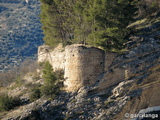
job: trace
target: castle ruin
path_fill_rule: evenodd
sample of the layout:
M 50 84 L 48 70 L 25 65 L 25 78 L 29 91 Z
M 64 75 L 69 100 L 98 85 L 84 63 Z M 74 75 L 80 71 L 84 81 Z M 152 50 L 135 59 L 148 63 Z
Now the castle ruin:
M 81 44 L 75 44 L 66 46 L 65 48 L 60 44 L 59 46 L 54 49 L 52 49 L 48 46 L 44 45 L 39 47 L 38 50 L 38 63 L 42 63 L 46 61 L 49 61 L 52 66 L 54 71 L 59 70 L 64 70 L 64 84 L 66 87 L 66 91 L 70 92 L 74 92 L 76 91 L 83 86 L 93 86 L 99 78 L 99 76 L 104 76 L 102 81 L 100 81 L 100 83 L 101 87 L 98 89 L 104 89 L 106 85 L 107 86 L 112 86 L 112 85 L 124 80 L 124 70 L 119 70 L 115 69 L 116 73 L 115 72 L 111 75 L 109 75 L 105 73 L 109 67 L 112 63 L 113 60 L 116 55 L 115 53 L 106 53 L 101 49 L 95 47 L 83 45 Z M 106 77 L 111 77 L 112 75 L 116 75 L 118 73 L 119 77 L 114 79 L 112 78 L 105 80 Z M 109 79 L 113 80 L 108 84 L 108 83 Z

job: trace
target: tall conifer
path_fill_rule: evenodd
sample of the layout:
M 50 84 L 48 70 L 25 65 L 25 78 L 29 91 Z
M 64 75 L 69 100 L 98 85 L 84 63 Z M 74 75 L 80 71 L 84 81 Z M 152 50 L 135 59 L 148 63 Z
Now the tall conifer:
M 104 48 L 109 50 L 114 48 L 115 49 L 122 49 L 128 35 L 129 35 L 130 31 L 127 27 L 133 20 L 134 15 L 137 10 L 135 6 L 137 6 L 135 4 L 136 0 L 41 0 L 42 3 L 41 8 L 42 12 L 40 16 L 41 16 L 41 21 L 43 25 L 42 29 L 43 29 L 45 35 L 44 39 L 45 43 L 51 46 L 54 46 L 60 43 L 66 44 L 77 43 L 87 44 L 96 46 L 100 46 Z

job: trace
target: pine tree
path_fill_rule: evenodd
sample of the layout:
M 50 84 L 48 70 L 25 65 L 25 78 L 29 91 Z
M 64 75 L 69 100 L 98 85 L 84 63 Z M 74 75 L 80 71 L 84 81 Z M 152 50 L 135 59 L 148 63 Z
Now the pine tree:
M 44 65 L 43 72 L 43 76 L 42 76 L 44 80 L 44 84 L 49 85 L 54 85 L 56 80 L 57 80 L 55 74 L 54 75 L 53 70 L 51 64 L 47 61 Z
M 73 10 L 74 14 L 74 38 L 73 43 L 77 43 L 86 44 L 87 38 L 90 33 L 90 26 L 86 20 L 85 15 L 86 15 L 88 11 L 89 3 L 90 0 L 78 0 L 75 3 L 74 7 L 73 5 L 74 12 Z
M 41 21 L 43 25 L 42 29 L 43 29 L 45 35 L 44 40 L 46 44 L 52 46 L 56 46 L 58 43 L 62 43 L 67 44 L 70 40 L 70 31 L 68 27 L 65 26 L 67 26 L 66 21 L 68 16 L 67 15 L 66 11 L 67 5 L 66 7 L 66 2 L 61 0 L 51 0 L 45 1 L 47 0 L 42 0 L 40 1 L 44 4 L 41 5 L 41 10 L 42 12 L 40 16 L 41 17 Z
M 59 87 L 56 85 L 57 79 L 57 78 L 54 72 L 53 71 L 51 64 L 48 62 L 47 61 L 44 65 L 43 72 L 43 76 L 42 76 L 44 80 L 44 85 L 40 87 L 40 92 L 41 96 L 45 95 L 46 96 L 51 96 L 49 97 L 53 98 L 57 95 L 59 91 Z
M 123 45 L 126 41 L 126 39 L 130 32 L 130 29 L 126 27 L 133 21 L 133 18 L 137 10 L 135 6 L 136 6 L 136 0 L 80 0 L 41 0 L 42 3 L 41 8 L 42 12 L 40 16 L 41 16 L 41 21 L 43 25 L 43 30 L 45 35 L 44 39 L 45 43 L 51 46 L 55 46 L 59 43 L 63 43 L 65 45 L 75 43 L 90 44 L 88 45 L 100 46 L 107 50 L 113 49 L 122 49 Z
M 127 27 L 133 19 L 134 14 L 137 9 L 135 7 L 133 3 L 133 0 L 111 0 L 113 1 L 105 0 L 94 0 L 93 4 L 91 7 L 89 11 L 89 16 L 88 16 L 92 22 L 92 33 L 88 36 L 90 37 L 89 41 L 89 45 L 90 44 L 101 46 L 105 49 L 110 49 L 114 48 L 117 49 L 121 49 L 126 41 L 125 39 L 127 35 L 128 35 L 130 31 Z

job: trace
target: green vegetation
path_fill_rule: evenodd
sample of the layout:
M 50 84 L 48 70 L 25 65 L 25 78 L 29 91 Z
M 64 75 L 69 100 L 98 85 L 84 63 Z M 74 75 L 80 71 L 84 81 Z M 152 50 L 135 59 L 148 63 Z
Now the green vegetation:
M 54 75 L 52 67 L 48 61 L 44 64 L 43 72 L 43 76 L 42 76 L 44 80 L 44 84 L 47 85 L 51 85 L 55 84 L 56 80 L 56 76 Z
M 10 97 L 6 94 L 2 95 L 0 95 L 0 111 L 8 111 L 14 108 L 15 107 L 20 105 L 21 101 L 19 98 L 16 98 Z
M 61 70 L 54 72 L 53 71 L 52 67 L 49 62 L 47 62 L 43 64 L 43 75 L 42 77 L 44 81 L 44 84 L 42 85 L 33 86 L 31 90 L 30 99 L 30 101 L 34 101 L 41 97 L 42 96 L 46 96 L 52 99 L 56 97 L 60 90 L 59 81 L 60 80 L 64 79 L 63 78 L 63 74 L 64 74 L 62 70 Z
M 137 10 L 136 6 L 137 4 L 136 0 L 111 0 L 113 1 L 107 0 L 72 0 L 73 1 L 65 0 L 40 0 L 42 4 L 41 7 L 41 15 L 40 15 L 43 26 L 42 28 L 45 35 L 44 39 L 45 43 L 51 46 L 55 46 L 59 43 L 63 43 L 65 45 L 75 43 L 90 44 L 88 45 L 100 46 L 104 49 L 108 50 L 115 49 L 122 49 L 124 44 L 125 43 L 127 38 L 130 33 L 131 29 L 126 27 L 133 21 L 133 17 L 134 17 Z
M 15 79 L 16 85 L 16 87 L 18 87 L 24 84 L 22 83 L 24 82 L 20 76 L 19 76 Z
M 51 98 L 56 96 L 59 91 L 59 87 L 55 84 L 58 82 L 58 78 L 56 77 L 56 73 L 54 72 L 53 71 L 52 67 L 49 62 L 46 62 L 44 65 L 43 72 L 43 76 L 42 76 L 44 80 L 44 85 L 40 88 L 41 92 L 41 95 L 51 96 Z
M 30 97 L 30 101 L 32 102 L 40 98 L 41 97 L 41 93 L 40 89 L 41 85 L 32 85 L 34 86 L 30 89 L 31 93 L 29 97 Z

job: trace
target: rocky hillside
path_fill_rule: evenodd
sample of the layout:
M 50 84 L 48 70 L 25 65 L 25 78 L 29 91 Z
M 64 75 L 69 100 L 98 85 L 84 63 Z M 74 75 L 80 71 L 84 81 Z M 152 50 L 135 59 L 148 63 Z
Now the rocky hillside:
M 117 51 L 116 55 L 108 68 L 103 74 L 107 74 L 107 76 L 99 78 L 96 82 L 97 83 L 90 86 L 83 86 L 76 92 L 66 92 L 63 84 L 65 80 L 63 78 L 63 72 L 56 73 L 52 74 L 52 67 L 48 64 L 40 63 L 38 67 L 41 71 L 37 73 L 36 67 L 34 72 L 33 70 L 34 64 L 23 66 L 29 69 L 23 76 L 17 76 L 7 87 L 1 84 L 0 91 L 0 119 L 5 120 L 152 120 L 152 119 L 156 120 L 160 119 L 160 73 L 160 13 L 158 12 L 144 18 L 137 19 L 137 21 L 130 25 L 136 29 L 130 37 L 129 41 L 126 45 L 125 51 Z M 106 87 L 114 81 L 111 81 L 119 78 L 119 75 L 115 73 L 115 69 L 126 69 L 124 79 L 121 81 L 108 87 Z M 49 77 L 53 78 L 53 81 L 49 81 Z M 108 53 L 108 57 L 112 57 Z M 62 48 L 61 52 L 65 51 Z M 139 112 L 142 115 L 138 115 Z M 73 62 L 72 60 L 69 61 Z
M 42 39 L 43 37 L 41 29 L 41 24 L 38 17 L 40 12 L 40 4 L 39 0 L 29 0 L 28 4 L 25 0 L 1 0 L 0 3 L 0 54 L 0 71 L 10 69 L 20 64 L 20 63 L 28 58 L 35 59 L 37 51 L 37 47 L 43 43 Z
M 86 87 L 82 87 L 76 92 L 72 93 L 68 93 L 64 91 L 63 87 L 56 97 L 49 97 L 43 96 L 35 100 L 31 100 L 30 94 L 34 90 L 30 88 L 40 83 L 43 87 L 43 76 L 39 76 L 35 73 L 28 73 L 23 79 L 23 84 L 19 84 L 19 82 L 13 84 L 6 90 L 10 96 L 18 96 L 21 98 L 21 102 L 20 107 L 16 107 L 10 111 L 4 111 L 0 114 L 2 120 L 67 120 L 131 120 L 134 118 L 137 120 L 144 120 L 148 119 L 155 118 L 159 120 L 158 116 L 160 116 L 159 112 L 160 88 L 159 89 L 160 81 L 160 38 L 159 23 L 160 17 L 158 13 L 154 19 L 142 20 L 141 25 L 138 21 L 133 24 L 137 26 L 137 35 L 131 36 L 129 41 L 126 46 L 127 52 L 120 52 L 114 59 L 111 65 L 106 73 L 114 78 L 119 77 L 114 75 L 114 68 L 128 68 L 125 79 L 121 82 L 110 87 L 107 87 L 101 91 L 100 87 L 101 83 L 107 79 L 100 80 L 96 85 Z M 155 116 L 150 116 L 150 118 L 137 118 L 133 115 L 139 113 L 139 111 L 149 113 L 155 114 Z M 144 24 L 146 25 L 144 28 Z M 0 88 L 4 90 L 4 88 Z

